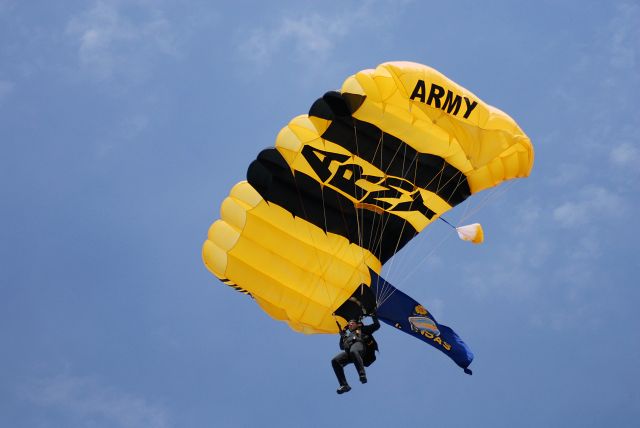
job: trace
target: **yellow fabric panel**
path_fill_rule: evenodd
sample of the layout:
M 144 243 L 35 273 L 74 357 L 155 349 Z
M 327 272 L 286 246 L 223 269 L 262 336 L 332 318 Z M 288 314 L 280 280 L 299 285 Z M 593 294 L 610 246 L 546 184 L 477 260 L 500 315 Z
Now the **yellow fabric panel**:
M 246 206 L 248 209 L 255 206 L 262 201 L 262 198 L 258 192 L 250 185 L 245 180 L 236 184 L 231 190 L 229 196 L 235 199 Z
M 344 237 L 323 231 L 300 218 L 294 218 L 289 212 L 274 204 L 267 204 L 248 183 L 242 182 L 235 186 L 222 204 L 221 213 L 222 219 L 215 222 L 210 228 L 209 239 L 203 244 L 203 258 L 207 267 L 218 277 L 228 279 L 250 293 L 262 308 L 273 318 L 287 322 L 294 330 L 306 333 L 335 333 L 337 329 L 333 313 L 353 292 L 361 284 L 370 281 L 367 265 L 380 272 L 380 262 L 371 253 L 351 243 Z
M 351 284 L 345 282 L 352 270 L 343 271 L 342 283 L 331 283 L 317 272 L 308 271 L 292 263 L 278 254 L 267 250 L 254 242 L 241 238 L 237 246 L 229 254 L 229 261 L 226 271 L 226 276 L 241 284 L 257 298 L 268 302 L 272 305 L 282 309 L 287 319 L 306 324 L 311 328 L 318 330 L 327 324 L 335 330 L 334 326 L 324 318 L 328 318 L 332 322 L 331 314 L 343 301 L 347 299 L 360 282 Z M 312 310 L 308 312 L 310 305 Z
M 281 241 L 287 239 L 299 241 L 294 251 L 286 255 L 293 260 L 300 260 L 299 264 L 310 263 L 325 266 L 328 259 L 332 263 L 345 264 L 351 269 L 359 268 L 364 272 L 368 271 L 362 264 L 363 259 L 374 269 L 379 269 L 380 265 L 376 258 L 365 250 L 347 241 L 344 237 L 334 234 L 326 234 L 320 229 L 299 218 L 293 218 L 289 212 L 276 205 L 262 202 L 247 214 L 253 219 L 243 231 L 249 237 L 254 236 L 256 240 L 265 240 L 264 245 L 278 251 L 288 251 L 280 247 Z M 304 256 L 296 253 L 297 252 L 305 252 Z M 314 256 L 310 261 L 306 256 Z M 264 232 L 260 227 L 264 227 Z
M 287 126 L 287 127 L 282 128 L 277 137 L 277 141 L 279 141 L 280 145 L 279 151 L 280 151 L 287 162 L 291 164 L 302 148 L 302 142 L 298 138 L 293 131 L 291 127 Z
M 271 309 L 268 313 L 275 318 L 287 321 L 301 322 L 300 318 L 306 306 L 309 302 L 310 285 L 314 285 L 313 274 L 287 264 L 285 260 L 265 251 L 259 251 L 257 246 L 241 245 L 230 254 L 226 274 L 240 284 L 244 284 L 246 289 L 259 301 L 269 303 L 263 307 Z M 322 324 L 322 318 L 329 317 L 332 309 L 329 301 L 316 305 L 323 306 L 320 317 L 309 322 L 309 328 L 318 330 Z M 263 257 L 264 263 L 255 263 L 257 257 Z M 283 277 L 276 276 L 284 272 Z M 326 284 L 327 289 L 332 284 Z
M 204 244 L 202 253 L 203 261 L 207 267 L 214 275 L 220 279 L 225 279 L 224 273 L 226 269 L 227 261 L 227 253 L 208 239 Z
M 258 242 L 263 249 L 277 254 L 292 264 L 318 275 L 324 275 L 328 281 L 338 280 L 333 275 L 343 277 L 344 273 L 359 268 L 363 273 L 367 272 L 362 265 L 362 258 L 356 261 L 352 259 L 353 253 L 348 250 L 349 244 L 346 239 L 334 242 L 335 246 L 324 251 L 310 243 L 305 242 L 306 238 L 300 239 L 279 227 L 272 224 L 263 217 L 264 213 L 257 213 L 249 216 L 249 220 L 242 233 L 242 239 Z M 296 241 L 295 245 L 286 245 L 292 240 Z
M 279 321 L 289 322 L 286 311 L 280 307 L 272 304 L 265 300 L 264 300 L 257 296 L 254 296 L 255 300 L 264 311 L 273 318 Z
M 442 156 L 449 164 L 468 174 L 471 189 L 482 189 L 510 178 L 528 176 L 533 164 L 533 151 L 530 141 L 513 119 L 500 110 L 483 102 L 474 94 L 430 67 L 408 62 L 383 63 L 374 70 L 366 70 L 348 78 L 342 86 L 342 92 L 363 95 L 367 97 L 353 117 L 373 124 L 404 141 L 420 152 Z M 466 97 L 477 104 L 466 119 L 461 112 L 466 110 L 465 100 L 461 101 L 460 113 L 454 114 L 416 99 L 409 99 L 419 80 L 425 81 L 427 94 L 431 84 L 435 84 L 461 97 Z M 494 174 L 499 172 L 494 160 L 513 147 L 522 152 L 516 169 L 504 169 L 508 175 L 500 176 L 495 175 L 490 179 L 483 178 L 491 174 L 484 169 L 489 167 Z M 451 138 L 432 138 L 443 132 Z M 429 128 L 439 129 L 428 132 Z M 413 127 L 408 132 L 407 127 Z
M 459 145 L 451 142 L 451 136 L 442 129 L 432 125 L 431 121 L 428 122 L 421 119 L 416 119 L 413 123 L 413 129 L 410 137 L 411 141 L 416 141 L 415 145 L 419 147 L 418 141 L 429 141 L 429 149 L 432 154 L 448 159 L 459 153 Z M 457 162 L 470 167 L 470 166 L 465 157 Z
M 370 102 L 368 93 L 363 94 L 368 97 L 353 116 L 358 119 L 374 124 L 386 132 L 399 138 L 419 152 L 432 154 L 443 157 L 451 165 L 464 172 L 472 169 L 472 164 L 462 150 L 458 141 L 454 138 L 456 134 L 450 133 L 447 128 L 441 126 L 438 120 L 442 121 L 444 114 L 440 109 L 417 107 L 406 98 L 401 98 L 396 87 L 396 97 L 387 96 L 384 103 Z M 359 73 L 360 82 L 365 81 L 366 78 Z M 388 83 L 392 83 L 394 79 L 388 79 Z M 392 89 L 388 86 L 387 93 Z
M 281 130 L 276 139 L 276 147 L 283 156 L 289 165 L 292 165 L 305 144 L 321 145 L 323 140 L 320 137 L 329 125 L 329 121 L 315 117 L 310 117 L 306 115 L 300 115 L 290 121 L 288 125 Z M 343 150 L 344 153 L 349 153 L 347 152 Z
M 242 201 L 232 197 L 230 197 L 225 199 L 221 205 L 220 213 L 221 217 L 225 218 L 229 224 L 239 230 L 243 228 L 246 221 L 246 209 L 247 205 L 242 202 Z
M 236 243 L 240 235 L 240 231 L 231 224 L 226 221 L 218 220 L 211 225 L 209 232 L 209 240 L 225 251 L 231 250 Z

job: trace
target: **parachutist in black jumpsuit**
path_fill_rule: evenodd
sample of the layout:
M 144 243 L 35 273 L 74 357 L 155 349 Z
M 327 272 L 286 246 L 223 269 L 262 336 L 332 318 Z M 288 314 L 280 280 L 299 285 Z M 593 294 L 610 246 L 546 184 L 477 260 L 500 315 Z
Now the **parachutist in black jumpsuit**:
M 340 332 L 340 347 L 343 351 L 336 355 L 332 360 L 332 366 L 341 387 L 336 391 L 341 394 L 351 389 L 346 380 L 343 367 L 350 363 L 354 364 L 358 372 L 361 383 L 367 383 L 365 368 L 365 364 L 368 365 L 375 359 L 375 350 L 377 347 L 373 338 L 372 333 L 379 329 L 380 324 L 376 316 L 372 315 L 373 324 L 369 325 L 363 325 L 355 320 L 350 320 L 348 325 L 344 330 Z M 363 362 L 367 349 L 367 343 L 371 347 L 369 356 L 372 360 Z

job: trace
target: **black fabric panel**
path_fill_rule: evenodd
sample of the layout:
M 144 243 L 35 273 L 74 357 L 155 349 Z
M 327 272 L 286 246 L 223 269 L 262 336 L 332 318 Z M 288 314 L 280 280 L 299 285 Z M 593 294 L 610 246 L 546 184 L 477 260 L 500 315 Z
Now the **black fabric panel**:
M 314 103 L 308 114 L 333 121 L 323 134 L 322 138 L 337 144 L 375 166 L 386 174 L 402 178 L 436 194 L 453 206 L 462 202 L 471 194 L 467 180 L 463 173 L 438 156 L 430 154 L 420 153 L 397 137 L 384 132 L 374 125 L 354 118 L 349 115 L 360 106 L 365 98 L 350 94 L 343 95 L 337 92 L 328 92 Z
M 313 116 L 329 120 L 333 120 L 337 117 L 341 117 L 351 116 L 361 105 L 364 101 L 366 97 L 358 94 L 342 94 L 336 91 L 331 91 L 326 93 L 313 104 L 309 112 L 309 116 Z
M 279 205 L 294 215 L 307 221 L 326 231 L 344 236 L 350 241 L 367 249 L 374 254 L 384 263 L 398 250 L 402 248 L 417 232 L 411 224 L 396 216 L 385 212 L 378 213 L 365 209 L 356 208 L 348 198 L 326 186 L 322 186 L 310 176 L 300 172 L 293 174 L 285 160 L 276 149 L 265 149 L 250 166 L 247 172 L 247 180 L 267 202 Z
M 335 310 L 334 314 L 342 317 L 348 321 L 352 319 L 360 320 L 365 314 L 369 315 L 374 314 L 377 308 L 376 297 L 369 285 L 362 284 L 356 288 L 350 297 Z

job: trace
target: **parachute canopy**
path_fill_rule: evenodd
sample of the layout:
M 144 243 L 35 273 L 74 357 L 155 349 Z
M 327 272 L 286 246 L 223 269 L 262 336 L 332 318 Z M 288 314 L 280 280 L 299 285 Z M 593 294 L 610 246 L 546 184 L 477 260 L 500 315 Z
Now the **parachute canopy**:
M 410 62 L 390 62 L 348 77 L 339 91 L 329 92 L 313 103 L 308 114 L 296 117 L 278 134 L 274 148 L 263 150 L 247 169 L 247 180 L 234 186 L 222 204 L 219 219 L 212 224 L 202 254 L 207 268 L 226 284 L 252 296 L 265 312 L 299 332 L 310 333 L 336 333 L 340 322 L 357 312 L 375 309 L 375 303 L 366 297 L 372 288 L 372 277 L 378 275 L 383 264 L 422 230 L 447 211 L 473 194 L 514 178 L 528 176 L 535 156 L 529 139 L 512 119 L 432 68 Z M 473 240 L 482 239 L 481 229 L 458 231 Z

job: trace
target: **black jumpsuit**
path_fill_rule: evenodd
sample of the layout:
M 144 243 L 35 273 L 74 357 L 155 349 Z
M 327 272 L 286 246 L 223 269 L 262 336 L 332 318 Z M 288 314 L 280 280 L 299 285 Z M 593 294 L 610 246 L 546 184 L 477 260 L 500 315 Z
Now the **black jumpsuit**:
M 332 367 L 341 386 L 347 385 L 343 367 L 352 362 L 356 367 L 357 371 L 360 376 L 365 376 L 365 370 L 362 358 L 365 352 L 365 340 L 374 332 L 379 329 L 380 325 L 377 317 L 373 317 L 373 324 L 364 326 L 352 332 L 347 328 L 341 334 L 340 347 L 343 351 L 336 355 L 332 360 Z

